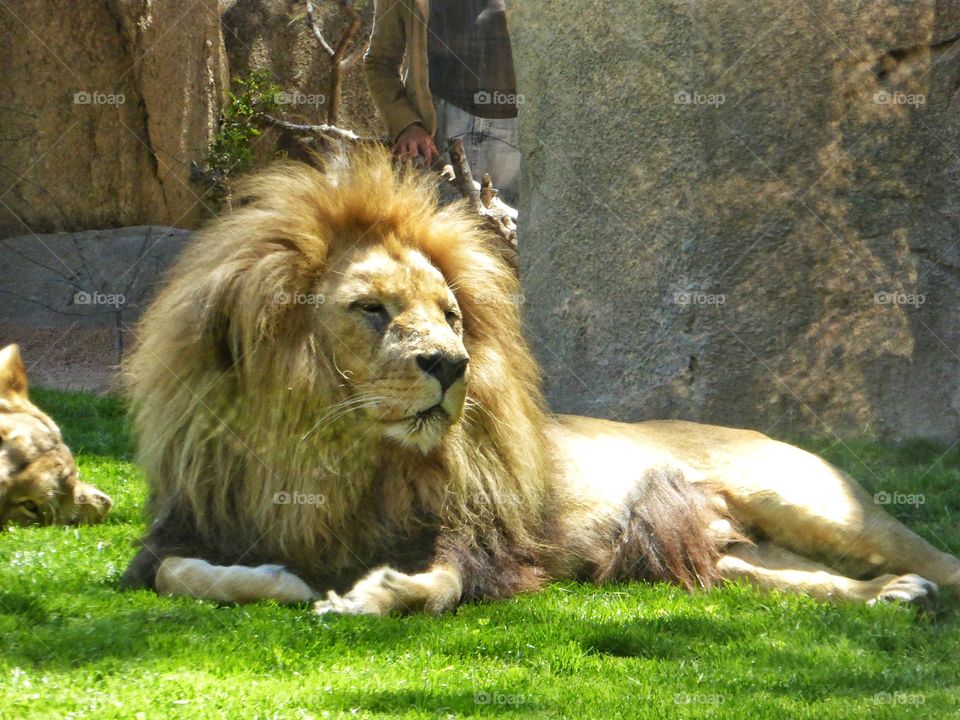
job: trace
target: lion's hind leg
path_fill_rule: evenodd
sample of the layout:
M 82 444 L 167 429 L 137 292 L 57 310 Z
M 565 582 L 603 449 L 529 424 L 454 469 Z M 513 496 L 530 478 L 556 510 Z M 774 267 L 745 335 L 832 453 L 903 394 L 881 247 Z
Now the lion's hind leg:
M 818 456 L 783 443 L 763 438 L 752 440 L 747 449 L 734 454 L 735 460 L 723 466 L 718 473 L 718 480 L 732 516 L 745 528 L 780 547 L 787 548 L 801 555 L 822 558 L 842 572 L 857 577 L 887 574 L 901 575 L 912 573 L 928 578 L 942 587 L 960 588 L 960 560 L 934 547 L 886 511 L 881 493 L 872 496 L 850 476 Z
M 240 565 L 215 565 L 198 558 L 167 557 L 160 564 L 156 574 L 155 582 L 158 595 L 181 596 L 213 600 L 226 603 L 248 603 L 271 599 L 281 603 L 296 603 L 314 600 L 319 595 L 298 577 L 279 565 L 244 566 Z
M 760 589 L 785 591 L 808 595 L 821 600 L 863 602 L 872 604 L 878 601 L 899 601 L 912 604 L 931 612 L 936 606 L 938 589 L 936 584 L 914 574 L 900 575 L 887 574 L 868 580 L 860 580 L 843 576 L 827 566 L 801 556 L 772 544 L 764 542 L 755 545 L 735 543 L 717 563 L 717 569 L 722 577 L 729 580 L 743 580 Z
M 642 478 L 624 499 L 624 514 L 611 524 L 609 536 L 601 539 L 600 545 L 610 549 L 599 557 L 592 574 L 594 582 L 599 584 L 627 580 L 659 581 L 677 583 L 691 590 L 711 587 L 719 578 L 716 565 L 724 547 L 742 537 L 727 517 L 722 505 L 708 486 L 689 483 L 682 470 L 668 465 L 647 469 Z

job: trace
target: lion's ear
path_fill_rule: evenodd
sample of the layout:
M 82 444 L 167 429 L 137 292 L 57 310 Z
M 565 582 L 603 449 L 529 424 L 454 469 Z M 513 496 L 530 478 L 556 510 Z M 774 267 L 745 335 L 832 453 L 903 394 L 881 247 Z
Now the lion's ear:
M 28 392 L 28 384 L 26 370 L 21 357 L 19 345 L 11 344 L 0 350 L 0 397 L 7 399 L 21 398 L 26 400 Z

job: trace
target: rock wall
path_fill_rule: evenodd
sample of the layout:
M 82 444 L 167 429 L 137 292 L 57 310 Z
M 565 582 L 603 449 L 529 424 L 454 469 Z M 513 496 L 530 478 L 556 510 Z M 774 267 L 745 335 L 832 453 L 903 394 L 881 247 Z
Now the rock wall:
M 326 123 L 330 61 L 312 33 L 306 21 L 305 4 L 302 0 L 238 0 L 228 3 L 223 15 L 224 33 L 232 76 L 243 76 L 254 70 L 267 70 L 280 86 L 284 99 L 284 113 L 290 120 L 311 123 Z M 343 74 L 342 95 L 338 125 L 364 135 L 380 135 L 383 129 L 365 84 L 361 57 L 368 43 L 372 23 L 374 3 L 369 0 L 358 4 L 362 22 Z M 345 29 L 346 21 L 336 2 L 316 1 L 316 16 L 328 42 L 335 48 Z
M 549 400 L 556 409 L 624 419 L 675 417 L 746 426 L 772 432 L 872 433 L 955 440 L 960 424 L 960 4 L 946 0 L 788 3 L 745 0 L 693 3 L 526 0 L 512 4 L 511 30 L 518 69 L 524 172 L 520 238 L 528 331 L 545 369 Z
M 0 8 L 0 32 L 6 40 L 0 44 L 0 121 L 0 236 L 146 223 L 191 226 L 207 215 L 200 188 L 190 182 L 190 162 L 204 160 L 224 100 L 227 80 L 226 55 L 220 28 L 220 0 L 201 0 L 185 4 L 171 0 L 111 0 L 107 2 L 54 2 L 50 0 L 13 0 Z

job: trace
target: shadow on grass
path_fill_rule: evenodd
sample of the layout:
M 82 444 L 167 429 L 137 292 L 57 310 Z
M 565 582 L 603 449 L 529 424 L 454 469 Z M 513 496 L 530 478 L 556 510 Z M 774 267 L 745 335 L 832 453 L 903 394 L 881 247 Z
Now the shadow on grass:
M 514 715 L 525 717 L 543 715 L 550 708 L 539 700 L 534 692 L 529 690 L 494 689 L 486 688 L 477 688 L 471 693 L 408 689 L 389 691 L 367 690 L 347 693 L 335 691 L 323 698 L 345 713 L 365 712 L 390 716 L 403 711 L 420 711 L 432 714 L 454 714 L 458 716 L 476 714 Z
M 748 635 L 746 629 L 733 622 L 716 618 L 706 617 L 676 616 L 636 622 L 624 622 L 597 624 L 581 636 L 579 641 L 584 650 L 590 653 L 620 657 L 671 659 L 681 659 L 697 655 L 697 647 L 704 643 L 723 644 L 739 641 Z
M 46 608 L 38 598 L 21 592 L 9 591 L 0 593 L 0 615 L 6 614 L 14 616 L 28 626 L 41 625 L 48 622 L 50 618 Z
M 102 586 L 70 595 L 75 614 L 51 608 L 41 595 L 10 591 L 0 595 L 0 615 L 14 615 L 24 631 L 9 639 L 5 652 L 8 659 L 54 666 L 71 666 L 113 658 L 168 658 L 182 656 L 186 661 L 195 656 L 197 638 L 207 638 L 212 646 L 250 653 L 251 669 L 275 670 L 262 649 L 277 646 L 308 655 L 329 651 L 346 655 L 392 654 L 429 648 L 432 652 L 458 658 L 519 659 L 524 652 L 532 656 L 560 642 L 572 642 L 584 655 L 680 661 L 702 658 L 704 648 L 719 649 L 747 644 L 762 628 L 785 629 L 789 623 L 832 635 L 830 642 L 841 642 L 865 652 L 902 652 L 905 642 L 899 635 L 879 636 L 867 615 L 847 616 L 830 623 L 831 608 L 807 607 L 793 613 L 781 609 L 777 620 L 738 599 L 722 615 L 700 616 L 692 606 L 690 614 L 608 621 L 584 620 L 578 610 L 536 608 L 536 599 L 528 598 L 519 604 L 499 608 L 496 604 L 467 606 L 461 615 L 438 618 L 423 616 L 381 618 L 314 616 L 307 605 L 285 607 L 269 604 L 238 607 L 184 599 L 159 598 L 147 591 L 121 592 Z M 800 662 L 815 648 L 777 649 L 787 663 Z M 500 621 L 478 630 L 478 623 L 493 617 Z
M 0 613 L 18 617 L 26 632 L 5 648 L 7 659 L 53 666 L 71 666 L 113 658 L 194 656 L 197 636 L 209 636 L 213 643 L 251 639 L 249 650 L 254 656 L 265 647 L 281 645 L 294 652 L 316 653 L 322 649 L 369 653 L 390 653 L 427 646 L 434 652 L 460 657 L 500 658 L 515 654 L 519 638 L 510 628 L 490 630 L 478 637 L 474 623 L 453 617 L 363 618 L 350 617 L 316 618 L 307 607 L 222 607 L 194 601 L 161 599 L 145 591 L 121 595 L 119 601 L 99 594 L 77 595 L 76 605 L 101 616 L 53 616 L 41 598 L 18 592 L 0 595 Z M 563 626 L 563 635 L 574 640 L 585 652 L 623 657 L 683 659 L 697 657 L 699 644 L 731 641 L 743 635 L 730 621 L 685 619 L 674 622 L 639 620 L 633 623 L 595 623 L 558 615 L 552 625 Z M 511 627 L 536 628 L 545 631 L 540 613 L 516 609 L 510 620 Z M 126 598 L 159 606 L 127 610 L 115 607 Z M 105 598 L 112 607 L 103 608 Z

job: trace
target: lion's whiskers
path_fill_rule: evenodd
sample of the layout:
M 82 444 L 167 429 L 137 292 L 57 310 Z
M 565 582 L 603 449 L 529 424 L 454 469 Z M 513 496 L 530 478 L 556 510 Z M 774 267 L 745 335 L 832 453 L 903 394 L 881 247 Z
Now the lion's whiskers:
M 375 407 L 387 399 L 381 395 L 367 394 L 359 394 L 346 399 L 330 407 L 326 413 L 301 437 L 301 441 L 305 440 L 319 428 L 324 427 L 349 414 L 358 410 Z
M 469 431 L 475 427 L 478 411 L 483 409 L 482 403 L 472 398 L 468 397 L 464 401 L 464 406 L 460 418 L 460 422 L 464 429 Z

